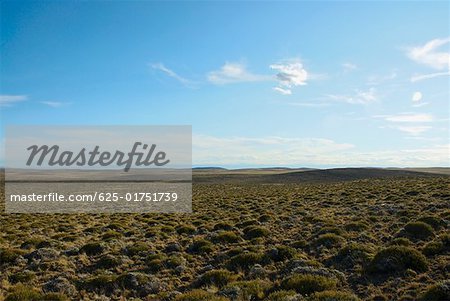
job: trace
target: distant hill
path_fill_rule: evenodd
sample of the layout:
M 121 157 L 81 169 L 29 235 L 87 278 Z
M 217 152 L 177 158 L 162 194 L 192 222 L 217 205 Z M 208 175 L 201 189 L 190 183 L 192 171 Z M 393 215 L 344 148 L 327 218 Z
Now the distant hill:
M 306 169 L 300 170 L 296 169 L 290 170 L 269 169 L 265 170 L 261 169 L 253 169 L 237 170 L 221 171 L 217 173 L 198 173 L 194 171 L 193 176 L 194 183 L 286 183 L 322 183 L 332 182 L 351 181 L 367 179 L 386 178 L 407 178 L 449 176 L 444 173 L 423 172 L 404 169 L 363 168 L 336 168 L 334 169 Z

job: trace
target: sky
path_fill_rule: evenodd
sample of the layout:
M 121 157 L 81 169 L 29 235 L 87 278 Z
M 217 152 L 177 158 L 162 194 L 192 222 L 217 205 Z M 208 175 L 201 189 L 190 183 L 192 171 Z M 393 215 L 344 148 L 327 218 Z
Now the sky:
M 51 2 L 1 1 L 0 104 L 2 129 L 0 137 L 4 148 L 4 127 L 12 125 L 193 125 L 193 166 L 221 166 L 230 168 L 279 166 L 328 168 L 349 166 L 400 167 L 450 166 L 449 120 L 450 108 L 450 32 L 449 2 L 363 1 L 356 2 L 336 1 L 248 2 L 192 1 L 176 2 L 139 1 Z M 0 162 L 4 162 L 2 151 Z

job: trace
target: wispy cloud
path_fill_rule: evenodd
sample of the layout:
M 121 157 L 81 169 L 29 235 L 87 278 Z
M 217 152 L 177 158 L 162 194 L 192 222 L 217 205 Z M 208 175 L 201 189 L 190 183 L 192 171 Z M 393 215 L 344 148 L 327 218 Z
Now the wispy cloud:
M 407 51 L 407 56 L 411 59 L 416 62 L 430 67 L 437 70 L 450 70 L 450 53 L 447 47 L 446 51 L 440 51 L 440 47 L 450 42 L 450 37 L 442 39 L 434 39 L 428 42 L 421 46 L 410 47 Z
M 354 145 L 347 143 L 340 143 L 329 139 L 313 138 L 260 137 L 218 137 L 203 135 L 193 135 L 193 164 L 206 166 L 217 165 L 230 167 L 237 166 L 289 166 L 293 167 L 310 166 L 407 166 L 443 166 L 448 165 L 448 155 L 450 145 L 430 145 L 420 148 L 408 148 L 397 150 L 361 151 Z M 416 133 L 422 129 L 416 129 Z M 408 131 L 414 132 L 413 128 Z
M 40 103 L 54 108 L 58 108 L 64 106 L 69 104 L 65 102 L 51 101 L 41 101 Z
M 291 88 L 297 86 L 307 85 L 308 73 L 303 66 L 300 60 L 294 59 L 270 65 L 270 69 L 277 71 L 276 76 L 278 83 L 278 89 L 273 89 L 276 91 L 282 93 L 280 94 L 288 95 L 292 94 Z
M 377 115 L 373 117 L 383 119 L 389 123 L 385 126 L 380 127 L 382 128 L 386 128 L 398 130 L 406 133 L 410 135 L 419 135 L 433 128 L 430 124 L 436 120 L 431 114 L 417 113 L 399 113 L 401 114 L 389 115 Z
M 0 107 L 8 107 L 14 105 L 14 104 L 19 102 L 26 101 L 28 98 L 28 96 L 24 95 L 0 95 Z
M 349 62 L 344 62 L 343 64 L 342 62 L 342 67 L 345 73 L 347 73 L 355 70 L 359 68 L 358 67 L 356 64 Z
M 247 70 L 246 65 L 241 63 L 233 63 L 227 62 L 218 70 L 212 71 L 207 74 L 207 78 L 210 83 L 221 85 L 234 83 L 245 82 L 252 82 L 270 80 L 270 76 L 255 74 Z
M 174 71 L 165 66 L 163 63 L 152 63 L 154 64 L 150 64 L 150 67 L 155 70 L 157 70 L 174 79 L 185 85 L 189 85 L 193 82 L 179 75 Z
M 417 113 L 400 113 L 402 114 L 390 115 L 379 115 L 373 116 L 377 118 L 382 118 L 386 120 L 386 121 L 395 122 L 430 122 L 434 121 L 434 119 L 433 115 L 429 114 Z
M 450 75 L 450 71 L 446 71 L 444 72 L 438 72 L 426 74 L 413 75 L 410 80 L 412 82 L 416 82 L 420 81 L 434 78 L 444 76 L 448 76 Z
M 355 90 L 353 94 L 349 95 L 337 94 L 329 94 L 325 95 L 327 98 L 331 100 L 345 102 L 351 104 L 361 104 L 363 105 L 372 103 L 377 101 L 378 99 L 377 93 L 375 88 L 371 87 L 373 88 L 371 88 L 367 90 Z
M 291 95 L 292 93 L 293 92 L 289 89 L 287 89 L 279 87 L 275 87 L 272 89 L 279 93 L 283 95 Z

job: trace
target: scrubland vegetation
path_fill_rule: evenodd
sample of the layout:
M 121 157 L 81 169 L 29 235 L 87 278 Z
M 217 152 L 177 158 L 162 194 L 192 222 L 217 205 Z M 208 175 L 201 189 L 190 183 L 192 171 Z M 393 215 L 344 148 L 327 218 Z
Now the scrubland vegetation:
M 8 301 L 47 300 L 165 300 L 186 301 L 259 300 L 282 301 L 307 300 L 315 301 L 392 300 L 450 300 L 450 284 L 448 275 L 450 268 L 450 236 L 448 225 L 450 214 L 450 178 L 443 177 L 374 179 L 344 182 L 303 184 L 197 183 L 193 185 L 193 214 L 84 214 L 73 215 L 59 214 L 49 215 L 1 214 L 0 219 L 0 298 Z

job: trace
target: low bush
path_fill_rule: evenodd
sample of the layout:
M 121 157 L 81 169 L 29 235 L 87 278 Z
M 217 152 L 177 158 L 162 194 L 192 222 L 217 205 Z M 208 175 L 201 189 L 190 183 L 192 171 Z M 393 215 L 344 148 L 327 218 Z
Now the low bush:
M 450 300 L 450 280 L 446 280 L 446 281 L 441 282 L 428 287 L 424 293 L 420 296 L 420 300 L 423 301 L 435 301 Z
M 245 238 L 248 239 L 252 239 L 262 237 L 269 235 L 269 230 L 263 227 L 257 226 L 249 226 L 244 229 Z
M 281 287 L 286 290 L 294 290 L 301 294 L 308 295 L 317 292 L 333 289 L 336 287 L 337 283 L 336 279 L 323 276 L 319 275 L 305 274 L 297 274 L 285 279 L 281 282 Z
M 219 269 L 221 270 L 214 270 L 208 271 L 201 276 L 196 283 L 197 286 L 208 286 L 213 285 L 220 288 L 223 287 L 229 283 L 236 279 L 236 275 L 227 270 Z
M 357 301 L 361 300 L 358 297 L 351 293 L 347 292 L 343 292 L 339 291 L 329 290 L 330 291 L 325 291 L 314 293 L 309 300 L 312 301 Z
M 408 269 L 411 269 L 417 272 L 425 272 L 428 268 L 428 264 L 426 259 L 424 255 L 416 250 L 410 247 L 400 246 L 391 246 L 377 253 L 371 262 L 368 268 L 370 272 L 375 273 L 385 273 L 392 274 L 404 271 Z

